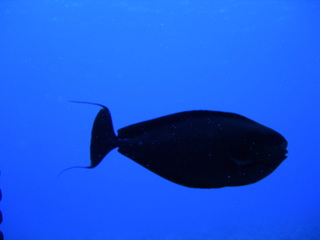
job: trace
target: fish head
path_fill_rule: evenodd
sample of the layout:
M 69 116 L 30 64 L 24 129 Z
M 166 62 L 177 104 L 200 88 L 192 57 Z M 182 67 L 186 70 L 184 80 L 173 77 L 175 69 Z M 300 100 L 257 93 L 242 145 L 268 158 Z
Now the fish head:
M 254 132 L 243 137 L 240 141 L 241 143 L 233 146 L 231 153 L 231 159 L 236 166 L 241 166 L 253 164 L 259 164 L 273 166 L 278 166 L 282 161 L 286 159 L 287 149 L 288 144 L 285 138 L 280 134 L 268 128 L 267 131 Z
M 288 144 L 285 138 L 280 134 L 270 129 L 267 131 L 261 132 L 255 135 L 247 144 L 246 149 L 248 158 L 252 159 L 253 162 L 260 163 L 268 165 L 277 166 L 284 160 L 287 158 L 286 154 L 288 153 L 287 148 Z

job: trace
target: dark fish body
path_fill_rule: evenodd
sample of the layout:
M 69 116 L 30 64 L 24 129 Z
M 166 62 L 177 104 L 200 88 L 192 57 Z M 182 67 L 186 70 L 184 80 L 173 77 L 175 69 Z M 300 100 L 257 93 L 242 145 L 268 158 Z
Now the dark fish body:
M 114 133 L 110 114 L 108 109 L 102 105 L 96 104 L 102 107 L 95 120 L 92 131 L 91 148 L 91 168 L 96 167 L 108 152 L 117 147 L 119 152 L 153 172 L 171 181 L 188 187 L 201 188 L 218 188 L 226 186 L 239 186 L 254 183 L 264 178 L 276 169 L 286 157 L 287 140 L 275 131 L 238 114 L 213 111 L 191 111 L 178 113 L 131 125 L 118 130 L 118 137 Z

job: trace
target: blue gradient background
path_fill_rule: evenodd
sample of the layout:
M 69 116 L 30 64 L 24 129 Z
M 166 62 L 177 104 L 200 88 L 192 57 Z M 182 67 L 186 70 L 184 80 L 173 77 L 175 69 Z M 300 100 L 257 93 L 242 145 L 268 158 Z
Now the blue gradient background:
M 320 1 L 302 0 L 227 1 L 177 0 L 74 1 L 62 0 L 0 0 L 0 31 L 1 171 L 0 186 L 4 195 L 0 207 L 5 218 L 0 227 L 7 240 L 89 240 L 112 239 L 156 240 L 160 239 L 194 240 L 198 239 L 233 240 L 285 239 L 314 240 L 320 239 L 319 141 L 320 45 Z M 141 121 L 180 111 L 203 109 L 235 112 L 246 116 L 278 131 L 286 137 L 289 143 L 289 157 L 273 174 L 259 182 L 248 186 L 207 190 L 191 189 L 174 184 L 152 173 L 115 151 L 111 152 L 97 168 L 91 170 L 77 169 L 66 172 L 57 178 L 58 173 L 68 167 L 78 165 L 89 166 L 89 147 L 92 122 L 99 109 L 94 106 L 68 103 L 68 100 L 90 101 L 104 104 L 110 108 L 116 129 Z

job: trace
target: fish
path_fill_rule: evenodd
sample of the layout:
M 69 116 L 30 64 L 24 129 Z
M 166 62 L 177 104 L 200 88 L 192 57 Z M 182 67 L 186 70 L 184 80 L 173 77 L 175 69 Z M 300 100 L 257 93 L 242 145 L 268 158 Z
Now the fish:
M 118 152 L 163 178 L 175 183 L 186 187 L 207 189 L 248 185 L 259 181 L 273 172 L 287 157 L 287 140 L 279 133 L 250 119 L 238 114 L 218 111 L 198 110 L 180 112 L 145 121 L 124 127 L 118 130 L 116 135 L 114 131 L 110 111 L 106 106 L 96 103 L 71 101 L 77 103 L 91 104 L 101 107 L 94 121 L 91 134 L 90 153 L 91 165 L 85 168 L 95 168 L 111 150 L 118 148 Z

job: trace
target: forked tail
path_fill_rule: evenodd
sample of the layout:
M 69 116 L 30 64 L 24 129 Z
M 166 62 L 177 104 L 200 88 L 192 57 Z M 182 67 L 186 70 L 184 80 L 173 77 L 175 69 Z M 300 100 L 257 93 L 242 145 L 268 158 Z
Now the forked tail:
M 91 136 L 90 153 L 91 165 L 87 167 L 83 167 L 79 166 L 71 167 L 64 170 L 58 175 L 58 177 L 63 173 L 71 169 L 78 168 L 93 168 L 97 166 L 102 160 L 110 151 L 118 146 L 118 139 L 114 132 L 113 127 L 111 116 L 108 108 L 100 104 L 96 103 L 85 102 L 77 101 L 72 101 L 70 102 L 96 105 L 102 107 L 102 108 L 97 115 L 94 121 Z
M 113 127 L 111 116 L 108 108 L 100 104 L 90 103 L 96 105 L 101 106 L 102 108 L 97 115 L 94 121 L 91 136 L 90 154 L 91 164 L 90 168 L 93 168 L 99 164 L 102 160 L 112 149 L 116 148 L 118 144 L 118 140 L 114 132 Z

